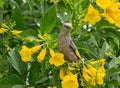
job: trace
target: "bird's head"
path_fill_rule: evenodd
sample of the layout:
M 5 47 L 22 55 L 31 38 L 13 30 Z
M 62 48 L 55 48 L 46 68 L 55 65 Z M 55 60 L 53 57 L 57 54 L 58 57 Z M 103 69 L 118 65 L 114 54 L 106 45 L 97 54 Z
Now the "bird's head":
M 63 26 L 62 31 L 64 31 L 64 33 L 69 33 L 70 32 L 72 28 L 72 24 L 70 23 L 64 23 Z

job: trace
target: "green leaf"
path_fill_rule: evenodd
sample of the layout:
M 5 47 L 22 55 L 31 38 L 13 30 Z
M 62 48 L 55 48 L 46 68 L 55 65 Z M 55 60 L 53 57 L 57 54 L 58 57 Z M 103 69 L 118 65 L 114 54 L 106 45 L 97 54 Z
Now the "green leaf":
M 120 74 L 120 68 L 111 68 L 107 70 L 106 73 L 105 81 L 109 81 L 110 77 L 116 74 Z
M 15 19 L 16 25 L 16 27 L 14 28 L 21 30 L 25 29 L 24 28 L 24 23 L 21 9 L 17 7 L 13 10 L 13 16 L 12 14 L 14 21 Z
M 30 29 L 28 30 L 21 31 L 23 32 L 19 35 L 22 36 L 24 38 L 28 37 L 35 38 L 37 37 L 37 32 L 33 30 Z
M 46 75 L 42 74 L 40 74 L 40 80 L 35 83 L 37 85 L 39 83 L 46 83 L 44 82 L 48 80 L 48 77 Z
M 31 12 L 34 4 L 34 0 L 28 0 L 26 1 L 28 2 Z
M 23 0 L 15 0 L 15 3 L 16 1 L 19 6 L 22 4 Z
M 108 64 L 109 69 L 110 68 L 113 68 L 117 66 L 119 64 L 114 60 L 116 59 L 112 59 Z
M 44 34 L 46 31 L 48 33 L 53 27 L 56 21 L 56 6 L 54 5 L 52 6 L 51 6 L 42 18 L 40 22 L 40 29 L 42 34 Z
M 40 67 L 38 66 L 41 65 L 37 62 L 33 62 L 29 71 L 29 77 L 28 77 L 31 85 L 34 85 L 36 81 L 38 81 L 40 79 L 39 76 L 39 71 Z
M 18 85 L 24 85 L 23 81 L 21 79 L 18 75 L 14 74 L 11 75 L 0 80 L 0 88 L 13 88 L 13 86 Z M 14 88 L 15 88 L 15 87 L 14 86 Z
M 9 57 L 8 55 L 7 59 L 9 62 L 13 67 L 16 71 L 18 71 L 19 74 L 22 75 L 26 72 L 27 68 L 27 63 L 22 62 L 21 58 L 18 52 L 12 49 L 11 49 L 9 53 Z
M 110 49 L 109 46 L 110 45 L 106 42 L 104 42 L 102 46 L 103 47 L 99 49 L 99 53 L 100 57 L 104 57 L 106 52 Z
M 116 56 L 112 54 L 112 55 L 109 56 L 109 57 L 114 59 L 116 62 L 120 64 L 120 59 L 116 57 Z
M 2 7 L 0 7 L 0 26 L 2 24 L 3 16 L 2 11 Z
M 3 7 L 3 2 L 4 1 L 0 0 L 0 7 Z
M 116 86 L 120 85 L 120 81 L 118 80 L 114 80 L 107 82 L 108 87 L 109 86 L 114 85 L 118 85 Z

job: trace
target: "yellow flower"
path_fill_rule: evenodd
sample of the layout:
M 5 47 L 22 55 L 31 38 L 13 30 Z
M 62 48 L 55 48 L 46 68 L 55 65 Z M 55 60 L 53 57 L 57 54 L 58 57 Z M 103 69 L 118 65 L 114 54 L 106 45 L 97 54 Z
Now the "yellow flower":
M 42 42 L 44 40 L 37 39 L 36 42 Z
M 59 66 L 64 64 L 64 55 L 61 53 L 55 53 L 51 48 L 50 50 L 51 58 L 49 59 L 49 63 L 52 64 L 56 65 L 54 66 Z
M 31 42 L 34 40 L 30 38 L 24 38 L 24 40 L 27 40 Z
M 97 84 L 102 85 L 103 83 L 103 79 L 105 75 L 105 71 L 104 67 L 105 61 L 104 59 L 100 59 L 89 63 L 89 66 L 87 63 L 86 66 L 83 67 L 83 71 L 82 72 L 83 77 L 86 81 L 87 82 L 92 85 L 96 85 Z M 83 81 L 80 83 L 84 84 L 84 82 Z M 82 85 L 84 86 L 86 85 Z
M 59 76 L 62 81 L 63 79 L 66 75 L 73 75 L 70 71 L 64 72 L 64 70 L 62 69 L 60 69 Z
M 4 34 L 2 33 L 6 32 L 6 29 L 2 28 L 0 30 L 0 34 Z
M 38 45 L 33 47 L 29 50 L 31 50 L 31 54 L 33 54 L 39 50 L 41 50 L 39 49 L 43 46 L 42 45 Z
M 22 46 L 22 48 L 20 52 L 19 52 L 21 56 L 22 61 L 26 62 L 31 60 L 31 54 L 32 56 L 31 51 L 28 47 L 24 46 Z
M 77 78 L 77 74 L 73 75 L 67 75 L 64 77 L 62 83 L 61 81 L 62 85 L 62 88 L 78 88 L 79 86 Z
M 102 8 L 105 9 L 110 5 L 111 0 L 96 0 L 96 4 Z
M 104 20 L 107 20 L 109 23 L 114 24 L 119 27 L 120 27 L 120 3 L 119 3 L 115 0 L 111 0 L 109 6 L 108 5 L 104 11 L 105 12 L 100 15 L 102 16 L 106 19 Z
M 108 13 L 102 13 L 101 16 L 105 17 L 106 20 L 112 24 L 115 23 L 115 22 Z
M 51 87 L 51 86 L 46 87 L 49 88 L 58 88 L 55 86 Z
M 50 0 L 50 2 L 53 2 L 54 0 Z M 55 0 L 57 2 L 61 1 L 59 0 Z
M 105 71 L 104 66 L 103 64 L 98 70 L 97 75 L 97 83 L 100 85 L 104 84 L 103 83 L 103 79 L 105 75 Z
M 59 74 L 60 79 L 63 80 L 64 76 L 65 78 L 65 73 L 63 69 L 60 69 Z
M 88 75 L 92 76 L 90 77 L 95 77 L 96 73 L 96 70 L 93 66 L 89 65 L 87 67 L 88 70 L 87 71 Z
M 44 59 L 46 52 L 46 48 L 44 49 L 39 53 L 38 58 L 37 56 L 38 62 L 44 61 L 42 60 Z
M 2 28 L 8 28 L 8 26 L 4 23 L 2 23 Z
M 93 65 L 100 63 L 101 63 L 103 67 L 105 63 L 105 59 L 102 58 L 95 61 L 92 61 L 91 64 L 95 64 Z
M 99 21 L 101 20 L 101 18 L 99 12 L 90 4 L 88 8 L 88 12 L 84 19 L 85 22 L 89 22 L 90 24 L 94 24 Z
M 74 67 L 68 66 L 68 70 L 75 70 L 75 68 Z
M 39 34 L 38 33 L 38 38 L 43 39 L 44 41 L 44 36 L 43 36 Z
M 83 72 L 82 72 L 84 79 L 88 82 L 89 82 L 91 78 L 88 74 L 88 69 L 84 66 L 83 68 Z
M 23 31 L 14 30 L 13 29 L 12 34 L 17 36 L 18 35 Z

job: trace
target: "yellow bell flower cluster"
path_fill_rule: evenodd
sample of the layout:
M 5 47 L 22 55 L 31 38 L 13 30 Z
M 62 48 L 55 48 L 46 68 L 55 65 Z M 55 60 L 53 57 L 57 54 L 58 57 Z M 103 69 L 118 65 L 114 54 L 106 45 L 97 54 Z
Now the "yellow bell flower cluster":
M 90 4 L 88 8 L 88 11 L 84 19 L 84 22 L 89 22 L 90 24 L 94 24 L 99 21 L 100 21 L 101 17 L 104 17 L 106 21 L 107 20 L 109 23 L 114 24 L 119 27 L 120 27 L 120 3 L 118 2 L 116 1 L 118 0 L 96 0 L 96 4 L 102 9 L 103 9 L 103 13 L 98 13 L 100 12 L 96 9 Z
M 6 29 L 10 29 L 9 28 L 5 23 L 2 23 L 2 25 L 0 29 L 0 34 L 2 34 L 8 30 Z M 14 30 L 10 32 L 14 35 L 17 36 L 23 31 L 16 30 Z
M 82 74 L 84 79 L 85 80 L 81 82 L 82 87 L 83 86 L 87 86 L 87 84 L 93 86 L 98 85 L 96 84 L 101 85 L 103 84 L 103 79 L 105 75 L 105 71 L 104 67 L 105 61 L 104 59 L 100 59 L 92 62 L 90 62 L 90 63 L 83 66 Z
M 37 52 L 37 51 L 41 49 L 42 45 L 38 45 L 31 48 L 26 47 L 28 46 L 22 46 L 22 48 L 19 53 L 20 53 L 21 58 L 23 62 L 25 62 L 30 61 L 33 54 Z M 56 65 L 54 66 L 59 66 L 64 64 L 64 55 L 61 53 L 55 53 L 51 48 L 50 50 L 51 58 L 49 59 L 49 63 L 52 64 Z M 38 62 L 39 62 L 43 61 L 46 54 L 46 48 L 42 50 L 37 57 Z
M 7 25 L 4 23 L 2 23 L 2 25 L 0 29 L 0 34 L 2 34 L 6 32 Z
M 78 74 L 72 74 L 70 71 L 64 72 L 63 68 L 62 70 L 61 68 L 59 74 L 61 81 L 62 79 L 61 84 L 62 84 L 62 88 L 78 88 L 79 87 L 78 80 L 77 81 Z
M 22 48 L 19 53 L 20 53 L 22 61 L 25 62 L 30 61 L 32 56 L 32 54 L 33 54 L 39 50 L 41 50 L 39 49 L 43 46 L 42 45 L 38 45 L 31 48 L 26 47 L 28 46 L 22 46 Z M 41 53 L 40 52 L 40 54 L 41 54 Z M 42 58 L 43 58 L 43 57 L 42 56 Z

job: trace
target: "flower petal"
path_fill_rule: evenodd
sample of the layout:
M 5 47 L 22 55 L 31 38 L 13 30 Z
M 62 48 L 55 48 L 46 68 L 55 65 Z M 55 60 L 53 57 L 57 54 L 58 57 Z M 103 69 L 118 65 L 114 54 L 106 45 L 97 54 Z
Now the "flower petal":
M 43 49 L 40 53 L 37 58 L 38 59 L 38 63 L 39 62 L 43 61 L 44 58 L 46 53 L 46 49 L 47 48 Z
M 28 47 L 24 46 L 22 46 L 22 48 L 20 52 L 19 52 L 21 56 L 22 61 L 26 62 L 31 60 L 31 51 Z

